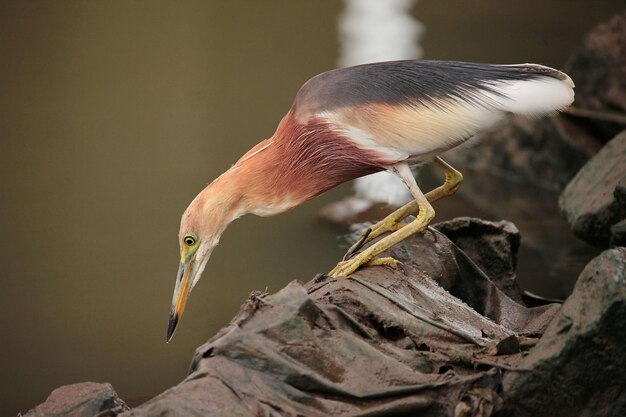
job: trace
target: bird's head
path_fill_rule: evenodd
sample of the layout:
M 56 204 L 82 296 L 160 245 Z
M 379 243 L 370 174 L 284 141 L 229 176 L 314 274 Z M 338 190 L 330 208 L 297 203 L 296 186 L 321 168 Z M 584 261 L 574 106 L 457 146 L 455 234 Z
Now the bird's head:
M 238 216 L 233 202 L 209 186 L 197 196 L 184 213 L 182 217 L 179 233 L 180 259 L 170 313 L 166 340 L 169 342 L 184 311 L 187 299 L 193 288 L 199 280 L 213 250 L 219 242 L 220 237 L 227 225 Z

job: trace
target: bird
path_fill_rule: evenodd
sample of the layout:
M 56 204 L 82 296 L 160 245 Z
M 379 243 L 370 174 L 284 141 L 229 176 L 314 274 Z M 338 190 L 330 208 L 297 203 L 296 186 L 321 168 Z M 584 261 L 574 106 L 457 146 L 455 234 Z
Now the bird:
M 385 170 L 397 175 L 409 189 L 413 200 L 365 230 L 339 263 L 327 275 L 334 278 L 346 277 L 365 265 L 397 265 L 392 257 L 378 257 L 381 253 L 410 236 L 425 231 L 436 214 L 431 203 L 455 193 L 463 179 L 462 174 L 442 159 L 440 154 L 463 143 L 480 132 L 492 128 L 512 114 L 533 117 L 552 115 L 568 107 L 574 101 L 574 83 L 568 75 L 556 69 L 536 64 L 501 65 L 450 61 L 403 60 L 366 64 L 331 70 L 315 76 L 304 83 L 297 93 L 291 107 L 271 137 L 258 143 L 196 196 L 182 215 L 179 232 L 180 259 L 169 317 L 166 340 L 170 341 L 184 310 L 189 294 L 200 278 L 210 256 L 228 225 L 242 215 L 273 216 L 293 208 L 346 181 Z M 432 162 L 442 170 L 445 178 L 442 185 L 424 195 L 412 174 L 411 165 Z M 383 234 L 387 235 L 363 249 L 366 244 Z

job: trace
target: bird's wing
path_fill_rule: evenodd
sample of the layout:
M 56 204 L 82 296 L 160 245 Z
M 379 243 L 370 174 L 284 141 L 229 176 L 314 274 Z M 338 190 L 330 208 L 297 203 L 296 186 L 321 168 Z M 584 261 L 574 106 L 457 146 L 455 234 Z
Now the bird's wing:
M 362 65 L 325 72 L 311 79 L 302 86 L 295 99 L 293 109 L 295 119 L 302 124 L 321 118 L 362 147 L 375 150 L 390 160 L 399 160 L 417 156 L 434 154 L 458 145 L 481 130 L 491 127 L 508 113 L 513 113 L 532 116 L 551 113 L 567 107 L 573 100 L 573 83 L 567 75 L 551 68 L 533 64 L 499 65 L 438 61 L 396 61 Z

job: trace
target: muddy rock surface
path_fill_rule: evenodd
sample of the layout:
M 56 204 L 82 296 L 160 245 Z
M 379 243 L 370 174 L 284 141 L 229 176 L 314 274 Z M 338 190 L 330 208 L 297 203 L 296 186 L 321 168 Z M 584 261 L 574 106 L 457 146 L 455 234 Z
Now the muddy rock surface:
M 439 223 L 433 226 L 445 235 L 471 259 L 481 269 L 487 274 L 492 282 L 511 299 L 521 303 L 522 301 L 521 293 L 516 281 L 515 271 L 517 264 L 517 254 L 520 244 L 520 232 L 513 223 L 506 221 L 492 222 L 466 217 L 460 217 L 449 221 Z
M 454 166 L 466 167 L 479 171 L 486 171 L 519 182 L 535 184 L 553 190 L 562 190 L 569 181 L 585 163 L 592 156 L 602 147 L 602 143 L 577 124 L 574 120 L 563 114 L 535 120 L 519 117 L 512 117 L 508 123 L 492 131 L 484 133 L 463 145 L 446 152 L 443 158 Z
M 626 320 L 626 247 L 606 251 L 589 263 L 580 276 L 572 294 L 563 305 L 561 310 L 550 324 L 540 341 L 517 366 L 528 371 L 512 372 L 505 375 L 503 385 L 506 407 L 514 416 L 554 416 L 599 416 L 616 417 L 626 415 L 626 372 Z
M 575 106 L 584 109 L 626 113 L 626 9 L 605 23 L 601 24 L 590 32 L 583 41 L 581 46 L 571 57 L 564 69 L 576 83 L 576 95 Z M 623 125 L 592 119 L 578 119 L 577 121 L 588 131 L 603 142 L 607 142 L 623 129 Z
M 119 397 L 111 385 L 107 383 L 84 382 L 76 384 L 63 386 L 54 390 L 44 403 L 29 411 L 24 417 L 89 417 L 93 416 L 104 417 L 113 417 L 124 411 L 129 409 L 126 405 Z
M 616 245 L 623 244 L 623 225 L 617 224 L 626 218 L 626 130 L 613 139 L 595 156 L 591 159 L 568 185 L 559 199 L 559 204 L 575 235 L 588 242 L 600 247 L 608 247 L 612 243 Z
M 611 226 L 611 238 L 610 245 L 611 247 L 620 246 L 626 246 L 626 219 Z
M 270 415 L 335 416 L 398 415 L 404 413 L 424 413 L 432 416 L 467 415 L 477 415 L 478 410 L 496 410 L 500 405 L 498 389 L 503 369 L 514 368 L 561 307 L 557 303 L 528 308 L 509 298 L 472 259 L 443 234 L 434 230 L 397 247 L 391 254 L 403 263 L 397 270 L 380 267 L 365 268 L 346 279 L 335 280 L 321 275 L 304 285 L 294 281 L 275 295 L 253 294 L 231 324 L 195 352 L 189 377 L 180 384 L 124 415 L 132 416 L 173 415 L 179 412 L 190 415 Z M 486 223 L 482 229 L 488 235 L 496 235 L 496 224 Z M 515 232 L 514 226 L 502 223 L 503 237 Z M 464 229 L 460 223 L 449 226 L 450 231 Z M 503 252 L 509 266 L 511 247 Z

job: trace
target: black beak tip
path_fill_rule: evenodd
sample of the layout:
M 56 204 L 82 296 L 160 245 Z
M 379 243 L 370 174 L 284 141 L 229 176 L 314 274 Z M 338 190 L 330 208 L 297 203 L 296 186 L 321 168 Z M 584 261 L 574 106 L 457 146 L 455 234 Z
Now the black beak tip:
M 175 331 L 178 321 L 178 317 L 179 316 L 172 312 L 170 314 L 166 338 L 166 342 L 169 343 Z

